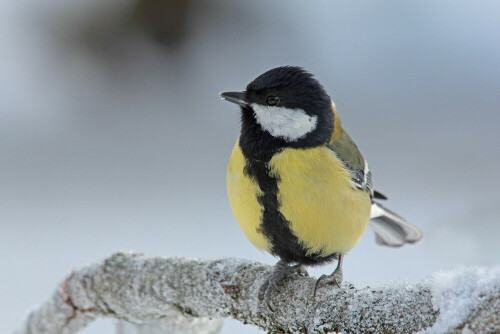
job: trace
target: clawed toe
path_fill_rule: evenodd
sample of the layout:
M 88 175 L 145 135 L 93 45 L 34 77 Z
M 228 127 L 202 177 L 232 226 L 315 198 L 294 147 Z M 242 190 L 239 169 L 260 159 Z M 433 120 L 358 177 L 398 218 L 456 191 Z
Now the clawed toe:
M 339 289 L 341 284 L 343 280 L 342 265 L 342 260 L 343 256 L 340 254 L 339 256 L 337 268 L 335 270 L 331 275 L 323 275 L 319 277 L 315 284 L 313 295 L 313 299 L 316 295 L 316 293 L 321 284 L 332 285 L 336 285 Z
M 267 284 L 264 285 L 268 285 L 267 286 L 264 291 L 261 299 L 263 299 L 266 305 L 271 312 L 274 312 L 274 310 L 271 305 L 270 301 L 271 297 L 271 294 L 273 290 L 276 290 L 277 286 L 277 284 L 268 280 Z
M 264 283 L 261 287 L 259 291 L 259 299 L 264 301 L 271 312 L 274 312 L 270 302 L 272 293 L 273 291 L 278 289 L 278 285 L 290 274 L 297 274 L 301 276 L 308 276 L 308 273 L 302 265 L 287 266 L 289 265 L 283 261 L 279 261 L 276 266 L 272 274 Z
M 264 283 L 261 287 L 259 291 L 259 299 L 264 301 L 266 305 L 271 312 L 275 312 L 271 305 L 270 301 L 273 290 L 277 290 L 278 284 L 285 276 L 283 272 L 284 271 L 275 270 L 275 271 Z
M 263 300 L 266 292 L 269 286 L 269 277 L 262 285 L 259 290 L 259 295 L 258 293 L 259 300 Z
M 313 297 L 314 298 L 318 289 L 321 285 L 334 285 L 339 288 L 340 288 L 340 283 L 343 281 L 337 277 L 333 274 L 331 275 L 323 275 L 319 277 L 315 284 L 314 290 Z

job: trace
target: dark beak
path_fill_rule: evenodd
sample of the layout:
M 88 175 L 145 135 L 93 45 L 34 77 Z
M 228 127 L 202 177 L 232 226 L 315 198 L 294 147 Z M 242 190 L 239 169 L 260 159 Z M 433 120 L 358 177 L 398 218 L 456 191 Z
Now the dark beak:
M 244 92 L 223 92 L 225 93 L 220 93 L 219 96 L 223 99 L 230 102 L 235 103 L 241 106 L 248 106 L 248 103 L 244 96 Z

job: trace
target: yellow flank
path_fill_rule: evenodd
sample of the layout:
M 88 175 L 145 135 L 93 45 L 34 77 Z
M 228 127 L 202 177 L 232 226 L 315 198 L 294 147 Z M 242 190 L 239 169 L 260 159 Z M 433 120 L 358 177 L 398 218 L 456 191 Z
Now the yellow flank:
M 281 212 L 290 223 L 292 232 L 296 235 L 301 243 L 313 253 L 317 252 L 323 255 L 329 255 L 333 253 L 345 253 L 354 247 L 359 241 L 366 228 L 370 218 L 371 202 L 367 192 L 353 188 L 350 173 L 332 151 L 322 146 L 317 148 L 307 149 L 299 149 L 287 148 L 273 157 L 270 162 L 271 171 L 278 174 L 280 178 L 278 198 Z
M 257 182 L 251 179 L 244 173 L 244 169 L 246 162 L 239 145 L 239 141 L 237 141 L 234 147 L 229 161 L 227 173 L 227 185 L 229 201 L 235 217 L 244 233 L 251 243 L 258 248 L 269 252 L 271 248 L 269 242 L 259 230 L 261 222 L 263 209 L 257 199 L 262 193 L 262 192 Z

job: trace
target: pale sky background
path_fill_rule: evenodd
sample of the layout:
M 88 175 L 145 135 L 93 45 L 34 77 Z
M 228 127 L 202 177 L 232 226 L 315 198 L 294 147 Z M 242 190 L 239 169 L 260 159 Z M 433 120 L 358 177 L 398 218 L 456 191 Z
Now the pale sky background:
M 280 65 L 301 65 L 316 75 L 335 100 L 342 122 L 369 162 L 377 188 L 391 199 L 385 204 L 424 230 L 424 242 L 397 250 L 376 246 L 373 232 L 368 230 L 359 245 L 344 258 L 344 278 L 359 287 L 374 286 L 393 280 L 416 282 L 437 270 L 466 265 L 497 265 L 500 252 L 498 211 L 500 207 L 500 62 L 500 1 L 345 1 L 289 2 L 199 1 L 192 4 L 185 41 L 171 49 L 132 29 L 122 29 L 117 20 L 126 15 L 130 1 L 3 1 L 0 15 L 0 249 L 0 333 L 8 333 L 18 328 L 31 308 L 47 299 L 70 270 L 101 260 L 117 250 L 132 250 L 153 255 L 211 258 L 238 257 L 273 264 L 276 259 L 255 249 L 245 238 L 232 215 L 225 190 L 226 163 L 239 132 L 238 108 L 217 98 L 220 91 L 239 90 L 260 73 Z M 259 333 L 256 328 L 227 320 L 222 333 Z M 113 320 L 99 320 L 81 333 L 113 333 Z M 309 271 L 314 275 L 331 272 L 336 264 Z

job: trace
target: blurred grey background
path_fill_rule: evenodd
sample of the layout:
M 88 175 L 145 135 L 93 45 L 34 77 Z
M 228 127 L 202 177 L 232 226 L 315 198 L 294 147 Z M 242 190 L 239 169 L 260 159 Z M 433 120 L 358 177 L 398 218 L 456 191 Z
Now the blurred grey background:
M 301 65 L 316 75 L 335 99 L 343 124 L 369 161 L 377 188 L 389 196 L 387 205 L 424 229 L 424 242 L 397 250 L 375 246 L 373 233 L 368 231 L 359 245 L 345 258 L 345 279 L 360 287 L 378 285 L 394 279 L 416 282 L 437 270 L 464 265 L 499 264 L 500 157 L 500 26 L 498 1 L 346 1 L 288 2 L 112 0 L 48 1 L 4 1 L 0 10 L 0 253 L 0 332 L 5 333 L 19 327 L 29 309 L 46 299 L 70 270 L 100 260 L 117 250 L 132 250 L 156 255 L 212 258 L 233 256 L 272 264 L 277 260 L 256 250 L 244 237 L 230 211 L 225 188 L 226 164 L 240 128 L 237 107 L 218 99 L 219 91 L 243 89 L 255 76 L 277 65 Z M 228 320 L 222 333 L 257 333 L 257 329 Z M 82 333 L 112 333 L 112 320 L 99 320 Z M 310 270 L 315 275 L 332 271 L 334 265 Z

